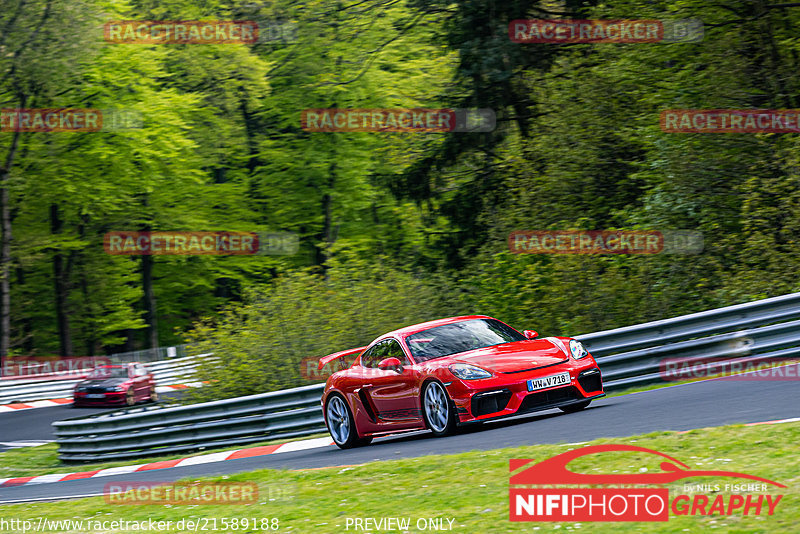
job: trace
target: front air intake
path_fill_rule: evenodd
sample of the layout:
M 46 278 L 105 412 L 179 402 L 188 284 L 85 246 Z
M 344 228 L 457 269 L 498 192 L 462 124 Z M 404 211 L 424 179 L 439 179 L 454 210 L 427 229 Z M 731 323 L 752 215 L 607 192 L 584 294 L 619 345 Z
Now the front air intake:
M 575 400 L 583 398 L 574 386 L 568 386 L 527 395 L 523 400 L 518 411 L 520 413 L 542 409 L 548 407 L 555 406 L 566 401 Z
M 602 385 L 601 372 L 596 368 L 584 371 L 579 375 L 578 380 L 581 387 L 587 392 L 602 391 Z
M 497 412 L 505 409 L 512 395 L 511 391 L 506 388 L 501 390 L 493 391 L 475 394 L 472 398 L 471 403 L 471 410 L 474 417 Z

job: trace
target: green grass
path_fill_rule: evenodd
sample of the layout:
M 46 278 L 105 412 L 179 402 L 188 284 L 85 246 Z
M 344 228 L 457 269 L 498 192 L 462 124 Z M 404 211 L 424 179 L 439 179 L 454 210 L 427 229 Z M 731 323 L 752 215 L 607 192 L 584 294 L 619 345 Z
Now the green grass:
M 202 479 L 206 481 L 256 481 L 264 494 L 271 487 L 291 488 L 291 498 L 272 501 L 264 498 L 251 505 L 204 506 L 168 505 L 129 506 L 108 504 L 98 497 L 59 503 L 20 504 L 0 507 L 0 518 L 11 519 L 47 517 L 51 520 L 76 519 L 126 520 L 131 521 L 230 518 L 279 518 L 281 532 L 325 533 L 345 531 L 345 518 L 410 517 L 413 523 L 419 518 L 453 518 L 453 533 L 549 532 L 597 532 L 601 533 L 640 532 L 800 532 L 800 468 L 797 463 L 797 444 L 800 440 L 800 422 L 748 427 L 737 425 L 691 431 L 687 433 L 661 432 L 626 438 L 593 440 L 590 444 L 615 443 L 632 443 L 668 454 L 694 468 L 738 471 L 778 481 L 789 486 L 779 492 L 785 495 L 772 516 L 671 516 L 667 523 L 511 523 L 508 519 L 509 458 L 545 459 L 577 446 L 568 444 L 531 446 L 377 462 L 356 466 L 302 471 L 262 470 L 228 476 Z M 610 453 L 599 463 L 585 458 L 577 467 L 586 472 L 629 473 L 658 468 L 650 455 L 634 453 Z M 678 482 L 669 486 L 672 497 L 683 492 L 684 482 L 714 484 L 739 480 L 706 478 Z M 431 442 L 421 439 L 419 446 L 425 448 Z M 185 532 L 172 528 L 162 532 Z M 237 532 L 261 532 L 251 529 Z

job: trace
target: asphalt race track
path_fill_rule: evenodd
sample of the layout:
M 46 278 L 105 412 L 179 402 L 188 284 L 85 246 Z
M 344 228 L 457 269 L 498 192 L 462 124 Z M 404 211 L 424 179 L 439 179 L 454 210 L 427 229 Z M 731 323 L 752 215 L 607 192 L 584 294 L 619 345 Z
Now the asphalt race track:
M 437 439 L 425 431 L 377 440 L 370 446 L 344 451 L 333 446 L 302 451 L 152 471 L 81 480 L 4 488 L 0 488 L 0 504 L 18 501 L 72 497 L 102 494 L 104 484 L 116 481 L 156 481 L 167 482 L 187 477 L 227 474 L 264 468 L 297 469 L 359 464 L 372 461 L 451 453 L 544 443 L 582 442 L 601 437 L 620 437 L 656 431 L 671 430 L 676 431 L 738 423 L 758 422 L 800 417 L 800 392 L 795 381 L 752 381 L 716 379 L 599 400 L 583 412 L 568 415 L 554 410 L 477 426 L 453 436 Z M 7 413 L 0 416 L 0 428 L 7 429 Z M 80 466 L 64 467 L 64 473 L 82 470 Z
M 0 452 L 12 448 L 2 443 L 32 441 L 53 441 L 53 437 L 51 423 L 58 420 L 84 415 L 88 416 L 100 412 L 109 410 L 111 408 L 80 408 L 72 409 L 70 405 L 28 409 L 0 414 Z
M 114 407 L 88 407 L 72 408 L 70 404 L 51 407 L 27 409 L 3 413 L 0 414 L 0 453 L 13 447 L 2 444 L 29 441 L 50 441 L 54 440 L 51 423 L 56 421 L 74 417 L 86 416 L 114 409 Z M 178 399 L 185 393 L 181 391 L 166 393 L 160 393 L 161 397 L 165 399 L 169 398 Z

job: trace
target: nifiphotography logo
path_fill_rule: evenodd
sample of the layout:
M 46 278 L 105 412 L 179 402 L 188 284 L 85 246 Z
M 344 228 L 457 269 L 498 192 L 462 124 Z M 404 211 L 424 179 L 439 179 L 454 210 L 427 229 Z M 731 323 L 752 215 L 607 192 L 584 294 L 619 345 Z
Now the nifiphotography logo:
M 783 484 L 756 476 L 732 471 L 694 470 L 676 459 L 657 451 L 637 446 L 611 444 L 585 447 L 569 451 L 522 469 L 533 461 L 529 459 L 510 459 L 510 521 L 607 521 L 669 521 L 670 511 L 674 515 L 734 515 L 753 516 L 772 515 L 783 496 L 766 493 L 768 485 L 785 488 Z M 628 474 L 584 474 L 568 470 L 566 465 L 578 458 L 604 452 L 632 452 L 653 454 L 666 459 L 660 463 L 661 472 L 644 472 Z M 672 483 L 682 479 L 707 476 L 743 478 L 753 482 L 736 484 L 684 486 L 683 493 L 670 499 L 669 488 L 657 486 Z M 712 492 L 717 494 L 695 493 L 695 489 Z M 739 492 L 751 492 L 744 496 Z M 719 491 L 731 492 L 722 495 Z

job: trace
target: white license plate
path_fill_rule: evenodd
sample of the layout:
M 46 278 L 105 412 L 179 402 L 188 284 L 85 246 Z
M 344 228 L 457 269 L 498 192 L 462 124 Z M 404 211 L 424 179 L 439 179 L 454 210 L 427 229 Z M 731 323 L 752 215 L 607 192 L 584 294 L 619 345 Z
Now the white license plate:
M 92 399 L 96 399 L 105 398 L 105 394 L 88 394 L 87 393 L 86 398 Z
M 531 379 L 527 381 L 527 387 L 528 391 L 532 391 L 570 384 L 570 375 L 568 371 L 563 373 L 557 374 L 535 379 Z

